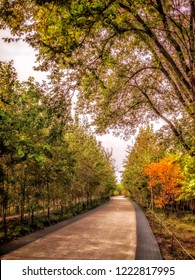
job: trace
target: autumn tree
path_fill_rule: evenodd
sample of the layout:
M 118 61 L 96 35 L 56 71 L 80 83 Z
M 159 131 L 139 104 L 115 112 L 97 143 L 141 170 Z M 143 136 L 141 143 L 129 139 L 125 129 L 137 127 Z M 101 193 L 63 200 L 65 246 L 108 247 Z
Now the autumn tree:
M 150 195 L 147 186 L 147 178 L 144 172 L 145 165 L 147 165 L 153 162 L 157 161 L 163 157 L 164 151 L 163 147 L 159 144 L 158 139 L 152 129 L 149 125 L 146 129 L 142 128 L 139 133 L 132 148 L 130 146 L 128 152 L 127 157 L 124 163 L 124 171 L 122 175 L 122 184 L 125 189 L 129 192 L 130 196 L 134 199 L 140 204 L 144 206 L 149 206 L 150 202 Z
M 184 177 L 180 165 L 171 157 L 165 157 L 158 162 L 149 164 L 145 166 L 145 174 L 149 177 L 148 187 L 151 192 L 151 196 L 152 206 L 154 201 L 154 206 L 158 208 L 162 208 L 166 211 L 168 206 L 173 205 L 175 200 L 179 197 L 181 191 L 181 187 Z
M 150 120 L 163 119 L 169 129 L 185 150 L 190 151 L 192 144 L 191 139 L 194 134 L 195 98 L 194 48 L 195 36 L 195 4 L 193 0 L 184 1 L 136 0 L 126 1 L 115 0 L 101 1 L 97 0 L 91 1 L 86 0 L 80 1 L 38 1 L 34 0 L 24 1 L 7 1 L 1 0 L 0 12 L 2 28 L 9 27 L 14 35 L 20 36 L 26 34 L 25 40 L 39 52 L 38 59 L 40 63 L 39 69 L 48 70 L 55 64 L 63 69 L 67 69 L 65 73 L 67 80 L 79 90 L 79 107 L 83 111 L 91 114 L 99 132 L 104 132 L 109 128 L 114 128 L 116 132 L 121 131 L 127 135 L 133 132 L 139 123 L 143 124 Z M 5 38 L 8 42 L 13 39 Z

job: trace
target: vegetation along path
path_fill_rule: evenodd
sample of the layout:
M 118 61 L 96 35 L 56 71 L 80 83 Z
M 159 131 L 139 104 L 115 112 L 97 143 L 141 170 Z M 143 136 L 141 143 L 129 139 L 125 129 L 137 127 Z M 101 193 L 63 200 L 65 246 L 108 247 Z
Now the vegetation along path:
M 135 204 L 131 203 L 123 197 L 117 197 L 111 199 L 108 203 L 94 210 L 88 212 L 77 217 L 58 224 L 36 233 L 30 235 L 19 240 L 11 242 L 5 246 L 1 248 L 2 259 L 134 259 L 138 257 L 142 259 L 146 258 L 157 259 L 161 258 L 157 244 L 153 239 L 153 235 L 147 223 L 143 223 L 144 230 L 140 226 L 144 219 L 144 214 L 137 208 Z M 147 246 L 142 246 L 145 242 L 144 238 L 140 239 L 140 233 L 150 235 L 146 238 L 149 243 Z M 139 245 L 139 257 L 136 249 L 137 238 L 142 244 Z M 139 219 L 136 224 L 136 214 Z M 17 244 L 22 247 L 17 249 Z M 136 235 L 137 231 L 138 237 Z

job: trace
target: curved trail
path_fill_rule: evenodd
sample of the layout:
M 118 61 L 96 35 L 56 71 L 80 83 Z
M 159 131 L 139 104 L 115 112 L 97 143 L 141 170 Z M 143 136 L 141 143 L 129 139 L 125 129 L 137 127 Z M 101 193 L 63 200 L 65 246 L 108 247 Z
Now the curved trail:
M 35 240 L 28 244 L 3 255 L 0 259 L 24 259 L 67 259 L 88 260 L 93 259 L 98 260 L 109 259 L 122 260 L 135 259 L 136 247 L 136 218 L 134 206 L 127 200 L 121 197 L 117 197 L 112 199 L 103 206 L 72 219 L 71 223 L 66 222 L 62 222 L 60 226 L 53 226 L 53 230 L 48 233 L 47 228 L 44 236 L 44 232 L 40 238 L 36 237 L 38 233 L 33 234 L 25 239 L 31 238 L 33 241 L 33 235 L 35 236 Z

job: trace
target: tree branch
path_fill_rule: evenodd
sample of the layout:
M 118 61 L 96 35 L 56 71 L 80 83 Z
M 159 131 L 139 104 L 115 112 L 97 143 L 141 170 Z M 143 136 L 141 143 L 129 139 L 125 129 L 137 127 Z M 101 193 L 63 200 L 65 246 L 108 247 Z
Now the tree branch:
M 185 62 L 185 58 L 184 58 L 182 50 L 180 46 L 171 34 L 171 33 L 167 19 L 166 15 L 163 8 L 162 1 L 160 0 L 156 0 L 157 4 L 157 6 L 156 8 L 159 13 L 160 17 L 161 16 L 164 28 L 165 33 L 166 31 L 167 37 L 167 38 L 174 48 L 177 54 L 178 59 L 179 59 L 183 69 L 186 74 L 188 75 L 190 71 L 190 69 L 186 63 L 183 62 Z
M 153 111 L 163 120 L 167 123 L 174 134 L 178 139 L 182 145 L 185 149 L 185 150 L 189 151 L 191 150 L 190 148 L 185 141 L 180 131 L 177 130 L 177 129 L 170 120 L 169 120 L 158 110 L 153 102 L 150 98 L 146 91 L 141 88 L 136 82 L 138 88 L 144 97 L 145 97 Z
M 190 44 L 191 60 L 192 69 L 191 76 L 191 81 L 194 93 L 195 91 L 195 59 L 194 61 L 195 57 L 195 1 L 193 0 L 191 0 L 190 3 L 191 8 L 190 15 Z
M 160 52 L 171 67 L 180 80 L 182 81 L 185 87 L 192 96 L 193 94 L 193 98 L 195 97 L 195 93 L 193 93 L 191 87 L 189 83 L 183 75 L 179 68 L 171 56 L 168 52 L 159 41 L 155 34 L 154 34 L 150 28 L 145 22 L 139 15 L 138 13 L 132 13 L 131 8 L 127 6 L 122 3 L 119 3 L 120 7 L 121 7 L 133 15 L 135 18 L 141 25 L 144 29 L 145 30 L 145 34 L 150 38 L 153 43 L 157 48 Z

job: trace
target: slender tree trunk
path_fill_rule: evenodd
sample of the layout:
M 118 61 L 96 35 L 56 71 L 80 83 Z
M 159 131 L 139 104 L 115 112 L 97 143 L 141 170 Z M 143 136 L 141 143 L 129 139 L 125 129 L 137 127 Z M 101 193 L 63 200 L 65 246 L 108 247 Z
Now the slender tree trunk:
M 2 212 L 3 215 L 2 216 L 3 230 L 4 238 L 6 238 L 7 234 L 7 226 L 6 211 L 6 205 L 7 204 L 3 203 L 3 207 Z
M 32 207 L 31 212 L 31 224 L 33 227 L 34 223 L 34 209 Z
M 24 177 L 22 182 L 21 183 L 21 194 L 20 209 L 20 222 L 22 223 L 24 219 L 25 206 L 26 194 L 26 179 L 27 175 L 26 174 L 26 170 L 24 170 Z
M 151 187 L 151 201 L 150 205 L 152 212 L 154 209 L 154 200 L 153 193 L 153 189 Z
M 46 182 L 47 196 L 47 216 L 50 221 L 50 188 L 49 184 L 48 177 L 46 177 Z

